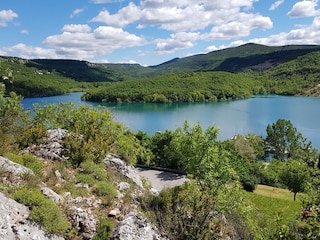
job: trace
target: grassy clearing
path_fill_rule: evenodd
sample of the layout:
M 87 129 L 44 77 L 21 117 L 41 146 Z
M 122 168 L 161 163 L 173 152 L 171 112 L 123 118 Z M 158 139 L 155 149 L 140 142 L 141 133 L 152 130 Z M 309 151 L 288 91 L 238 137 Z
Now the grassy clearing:
M 265 236 L 272 233 L 280 225 L 285 224 L 287 225 L 293 222 L 300 213 L 302 206 L 300 200 L 302 198 L 302 194 L 298 194 L 296 202 L 293 199 L 293 193 L 285 189 L 276 188 L 263 185 L 258 185 L 256 189 L 253 193 L 248 193 L 248 196 L 254 205 L 256 209 L 254 218 L 255 217 L 258 226 L 262 231 Z

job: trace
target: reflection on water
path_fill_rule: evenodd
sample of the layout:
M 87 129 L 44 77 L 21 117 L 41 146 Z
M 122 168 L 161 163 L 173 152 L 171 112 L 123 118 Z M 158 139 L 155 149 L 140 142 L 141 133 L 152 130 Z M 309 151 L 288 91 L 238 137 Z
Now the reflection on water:
M 149 134 L 153 134 L 157 131 L 173 130 L 178 126 L 182 126 L 184 121 L 187 120 L 191 123 L 199 122 L 205 128 L 213 124 L 220 129 L 219 139 L 222 140 L 229 138 L 236 134 L 243 134 L 254 133 L 265 137 L 267 125 L 276 122 L 278 118 L 289 119 L 302 135 L 312 142 L 314 147 L 320 148 L 320 143 L 319 139 L 320 127 L 318 120 L 320 117 L 320 98 L 306 97 L 291 97 L 271 95 L 263 96 L 255 96 L 249 99 L 223 102 L 189 103 L 160 104 L 150 103 L 103 103 L 85 102 L 80 99 L 81 93 L 73 93 L 65 96 L 61 96 L 41 98 L 29 98 L 22 101 L 25 109 L 32 109 L 32 103 L 47 103 L 72 102 L 77 106 L 82 105 L 87 105 L 96 107 L 100 105 L 104 106 L 112 111 L 114 120 L 122 123 L 133 131 L 141 130 Z

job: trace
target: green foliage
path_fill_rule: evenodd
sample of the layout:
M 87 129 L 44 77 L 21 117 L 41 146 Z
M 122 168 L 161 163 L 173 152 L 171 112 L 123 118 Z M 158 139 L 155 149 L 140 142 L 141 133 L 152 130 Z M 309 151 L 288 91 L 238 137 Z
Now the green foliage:
M 261 184 L 275 187 L 284 187 L 279 178 L 280 172 L 282 168 L 283 168 L 285 163 L 282 161 L 275 159 L 274 158 L 271 162 L 265 165 L 261 168 L 259 172 L 260 176 L 260 182 Z
M 224 100 L 246 98 L 252 95 L 256 88 L 257 83 L 253 78 L 248 75 L 242 74 L 234 74 L 223 72 L 198 72 L 196 73 L 183 73 L 161 76 L 129 81 L 119 82 L 103 87 L 91 90 L 82 97 L 86 100 L 105 102 L 160 102 L 164 103 L 169 102 L 182 102 L 205 101 L 210 101 L 218 99 Z
M 308 166 L 304 162 L 296 160 L 289 158 L 286 163 L 282 169 L 279 176 L 282 183 L 286 185 L 290 191 L 294 193 L 294 200 L 296 200 L 296 194 L 299 192 L 303 192 L 307 189 L 308 185 L 309 182 L 310 184 L 310 170 Z
M 13 154 L 7 154 L 7 155 L 11 161 L 15 162 L 24 166 L 31 169 L 35 175 L 36 174 L 37 176 L 41 176 L 43 175 L 44 167 L 42 161 L 33 155 L 29 154 L 25 154 L 21 156 Z
M 78 182 L 85 184 L 89 184 L 87 185 L 92 186 L 98 182 L 98 181 L 93 175 L 85 173 L 80 173 L 76 175 L 76 179 L 77 181 Z
M 237 235 L 244 239 L 252 239 L 254 230 L 250 227 L 249 220 L 244 213 L 250 208 L 245 209 L 240 207 L 239 200 L 243 203 L 246 202 L 239 191 L 238 187 L 234 185 L 229 189 L 222 186 L 216 194 L 212 195 L 211 189 L 204 189 L 196 183 L 191 181 L 180 186 L 162 191 L 160 196 L 151 196 L 143 206 L 153 217 L 160 227 L 170 238 L 175 239 L 222 239 L 227 236 L 233 235 L 236 228 Z M 228 222 L 224 222 L 223 217 L 227 215 Z
M 28 60 L 11 57 L 0 57 L 0 76 L 2 76 L 1 81 L 6 85 L 7 91 L 13 91 L 22 96 L 27 97 L 33 97 L 48 96 L 59 95 L 64 94 L 68 92 L 73 88 L 78 88 L 82 86 L 75 81 L 70 78 L 65 77 L 58 73 L 54 71 L 49 71 L 37 68 L 38 66 L 29 67 L 27 64 L 31 62 Z M 83 84 L 82 87 L 87 87 L 89 84 Z
M 302 136 L 292 124 L 290 120 L 279 119 L 271 125 L 269 124 L 266 129 L 267 135 L 266 139 L 268 151 L 274 154 L 275 159 L 284 160 L 289 157 L 294 158 L 299 158 L 303 156 L 309 157 L 312 149 L 308 147 L 312 145 L 310 143 L 306 143 L 306 139 Z
M 177 157 L 176 153 L 176 150 L 171 142 L 175 136 L 174 132 L 167 130 L 164 132 L 159 132 L 150 137 L 149 146 L 152 152 L 154 157 L 153 158 L 151 164 L 156 166 L 173 169 L 180 170 L 184 170 L 181 167 L 179 155 Z
M 15 142 L 17 136 L 19 135 L 20 129 L 19 121 L 25 117 L 22 111 L 21 99 L 18 95 L 11 91 L 7 96 L 4 91 L 6 90 L 4 85 L 0 83 L 0 155 L 7 151 L 12 147 Z
M 67 230 L 69 229 L 69 225 L 66 216 L 62 213 L 60 208 L 54 203 L 50 200 L 45 197 L 39 190 L 31 189 L 21 189 L 14 192 L 13 197 L 18 202 L 27 206 L 31 209 L 30 212 L 30 218 L 41 225 L 45 227 L 48 232 L 57 234 L 62 235 L 66 234 Z
M 117 197 L 117 192 L 114 186 L 111 184 L 107 182 L 105 182 L 99 181 L 101 182 L 97 182 L 93 187 L 93 191 L 99 196 Z
M 42 139 L 47 135 L 47 128 L 44 126 L 40 126 L 29 124 L 28 125 L 27 121 L 24 121 L 24 124 L 21 126 L 22 130 L 20 132 L 19 136 L 17 136 L 16 142 L 21 150 L 28 147 L 34 144 L 38 144 L 41 143 Z
M 97 164 L 92 161 L 88 160 L 88 161 L 83 162 L 80 166 L 82 170 L 83 173 L 92 175 L 95 179 L 100 180 L 100 181 L 105 179 L 107 178 L 107 174 L 105 170 L 105 165 L 103 164 Z
M 114 122 L 111 117 L 111 112 L 106 109 L 102 109 L 85 106 L 76 107 L 70 103 L 61 103 L 60 105 L 48 104 L 43 107 L 37 106 L 33 120 L 34 124 L 38 126 L 47 126 L 51 128 L 62 128 L 68 130 L 69 133 L 64 140 L 64 143 L 68 151 L 69 156 L 73 166 L 78 167 L 83 162 L 89 160 L 95 163 L 101 163 L 102 159 L 111 151 L 126 160 L 128 164 L 134 164 L 138 155 L 141 156 L 147 156 L 148 154 L 135 137 L 134 134 L 127 130 L 119 123 Z
M 113 227 L 113 225 L 112 221 L 106 218 L 100 218 L 99 221 L 99 223 L 97 227 L 97 232 L 95 236 L 94 235 L 93 240 L 109 240 L 111 236 Z

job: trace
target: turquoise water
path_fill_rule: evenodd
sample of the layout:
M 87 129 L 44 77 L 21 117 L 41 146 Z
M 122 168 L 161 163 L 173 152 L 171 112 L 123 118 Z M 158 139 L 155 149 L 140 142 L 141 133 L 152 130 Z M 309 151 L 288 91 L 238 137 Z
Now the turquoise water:
M 218 102 L 196 103 L 157 104 L 151 103 L 112 103 L 103 105 L 112 111 L 114 120 L 122 123 L 134 132 L 141 130 L 149 134 L 153 134 L 157 131 L 172 130 L 178 126 L 182 126 L 183 122 L 187 120 L 191 123 L 199 122 L 205 128 L 210 125 L 214 124 L 220 130 L 219 139 L 222 140 L 230 138 L 236 134 L 243 134 L 254 133 L 265 137 L 267 125 L 273 123 L 280 118 L 290 120 L 302 135 L 312 142 L 314 147 L 320 149 L 320 125 L 318 119 L 320 119 L 320 98 L 310 97 L 292 97 L 271 95 L 265 96 L 256 96 L 249 99 L 232 101 Z M 98 106 L 102 103 L 85 102 L 80 99 L 81 93 L 73 93 L 69 95 L 41 98 L 27 98 L 22 101 L 25 109 L 32 109 L 32 103 L 45 103 L 74 102 L 75 106 L 83 105 Z

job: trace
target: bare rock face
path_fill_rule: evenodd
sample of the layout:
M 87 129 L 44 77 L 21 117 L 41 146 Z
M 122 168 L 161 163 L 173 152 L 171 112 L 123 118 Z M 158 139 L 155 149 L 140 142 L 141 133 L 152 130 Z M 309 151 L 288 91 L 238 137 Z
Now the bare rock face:
M 0 156 L 0 167 L 6 171 L 7 171 L 16 176 L 18 176 L 22 174 L 33 174 L 32 170 L 14 162 L 13 162 L 6 158 Z
M 15 186 L 20 184 L 22 180 L 21 176 L 25 174 L 29 174 L 33 175 L 34 174 L 31 169 L 25 167 L 17 163 L 13 162 L 6 158 L 0 156 L 0 168 L 7 173 L 6 176 L 2 176 L 0 180 L 0 182 L 6 183 L 11 186 Z
M 6 197 L 5 195 L 0 192 L 0 239 L 11 240 L 33 240 L 37 239 L 46 240 L 61 240 L 65 239 L 56 235 L 47 234 L 43 229 L 36 224 L 28 220 L 29 212 L 28 208 L 26 206 L 22 205 L 11 199 Z
M 111 167 L 123 175 L 129 178 L 140 187 L 143 188 L 142 182 L 140 177 L 135 170 L 136 169 L 132 166 L 129 166 L 118 156 L 114 154 L 108 154 L 106 158 L 103 160 L 106 165 Z
M 39 146 L 34 146 L 27 148 L 27 152 L 35 155 L 40 158 L 48 159 L 53 160 L 60 160 L 67 157 L 67 153 L 66 150 L 63 145 L 63 141 L 67 134 L 67 130 L 62 129 L 58 128 L 59 129 L 52 129 L 48 130 L 48 136 L 44 138 L 44 143 Z
M 162 236 L 161 235 L 155 227 L 154 227 L 149 223 L 148 223 L 143 219 L 138 216 L 137 215 L 134 211 L 132 211 L 124 217 L 124 220 L 120 222 L 115 231 L 112 239 L 117 240 L 167 240 L 167 238 Z
M 73 206 L 68 210 L 72 212 L 71 216 L 71 220 L 70 218 L 72 224 L 78 231 L 82 233 L 81 236 L 82 234 L 83 239 L 92 239 L 92 238 L 96 232 L 96 225 L 97 223 L 95 217 L 90 213 L 91 212 L 80 207 Z

